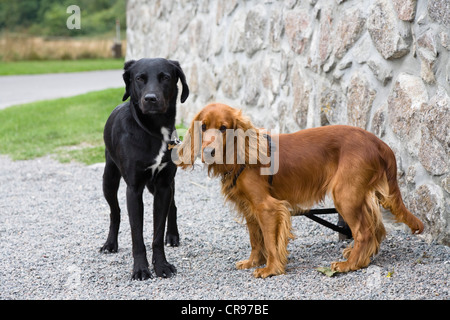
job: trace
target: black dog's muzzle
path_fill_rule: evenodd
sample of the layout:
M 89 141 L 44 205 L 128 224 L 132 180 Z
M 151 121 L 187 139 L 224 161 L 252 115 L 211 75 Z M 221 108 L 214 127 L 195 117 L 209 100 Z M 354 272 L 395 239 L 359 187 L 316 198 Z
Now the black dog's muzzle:
M 167 111 L 167 104 L 164 98 L 159 97 L 157 94 L 153 93 L 147 93 L 141 98 L 140 103 L 140 108 L 143 114 L 147 114 L 164 113 Z
M 157 98 L 156 94 L 152 93 L 150 94 L 146 94 L 144 97 L 144 101 L 149 103 L 152 104 L 156 104 L 158 102 L 158 98 Z

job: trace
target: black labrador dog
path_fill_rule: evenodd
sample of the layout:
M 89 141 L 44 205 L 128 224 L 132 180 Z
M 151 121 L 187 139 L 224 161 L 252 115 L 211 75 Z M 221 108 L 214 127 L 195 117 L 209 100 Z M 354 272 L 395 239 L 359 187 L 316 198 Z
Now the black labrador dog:
M 117 106 L 112 112 L 104 127 L 104 135 L 106 163 L 103 178 L 103 193 L 110 207 L 110 225 L 108 237 L 100 251 L 105 253 L 118 251 L 118 235 L 120 220 L 120 208 L 118 202 L 117 193 L 122 176 L 127 185 L 126 194 L 127 206 L 132 236 L 132 247 L 134 262 L 132 278 L 138 280 L 144 280 L 152 277 L 149 267 L 143 237 L 143 191 L 146 186 L 154 196 L 153 221 L 154 226 L 153 243 L 153 263 L 156 275 L 160 277 L 169 277 L 176 273 L 175 267 L 166 261 L 163 241 L 166 219 L 168 223 L 165 241 L 167 245 L 178 246 L 179 237 L 176 219 L 177 211 L 174 200 L 174 179 L 177 168 L 171 160 L 171 153 L 167 145 L 171 143 L 171 136 L 175 128 L 176 104 L 178 92 L 177 83 L 179 79 L 182 84 L 181 103 L 185 101 L 190 93 L 183 71 L 177 61 L 159 59 L 143 59 L 136 61 L 132 60 L 125 63 L 123 77 L 126 87 L 123 101 L 131 97 L 130 101 Z

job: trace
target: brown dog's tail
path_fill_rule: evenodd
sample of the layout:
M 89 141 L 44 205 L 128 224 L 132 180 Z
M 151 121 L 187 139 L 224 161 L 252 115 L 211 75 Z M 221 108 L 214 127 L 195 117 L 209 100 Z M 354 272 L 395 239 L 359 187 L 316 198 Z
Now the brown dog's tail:
M 397 168 L 395 156 L 392 150 L 387 145 L 383 143 L 383 147 L 381 151 L 381 155 L 385 163 L 385 169 L 386 181 L 388 188 L 383 188 L 388 192 L 387 194 L 377 193 L 378 196 L 383 207 L 390 210 L 395 217 L 397 222 L 402 222 L 409 226 L 413 234 L 414 233 L 422 233 L 424 226 L 422 222 L 416 217 L 405 207 L 397 181 Z

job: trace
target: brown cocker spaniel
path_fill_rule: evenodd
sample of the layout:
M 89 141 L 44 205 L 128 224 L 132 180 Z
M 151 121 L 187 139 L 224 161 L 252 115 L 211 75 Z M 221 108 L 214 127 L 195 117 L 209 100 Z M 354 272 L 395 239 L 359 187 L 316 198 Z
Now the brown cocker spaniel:
M 407 224 L 415 234 L 423 231 L 423 223 L 407 210 L 403 202 L 397 182 L 397 168 L 394 153 L 386 144 L 374 135 L 360 128 L 340 125 L 311 128 L 288 134 L 268 135 L 265 131 L 255 128 L 247 117 L 240 111 L 223 104 L 215 103 L 207 106 L 196 115 L 182 145 L 177 148 L 178 158 L 175 162 L 183 168 L 191 167 L 198 155 L 208 166 L 209 175 L 222 178 L 222 191 L 227 200 L 231 201 L 246 220 L 252 249 L 249 259 L 236 263 L 237 269 L 244 269 L 266 265 L 254 271 L 254 276 L 263 278 L 284 273 L 288 255 L 287 246 L 289 240 L 293 238 L 291 231 L 291 214 L 299 210 L 306 210 L 322 200 L 327 194 L 331 196 L 337 210 L 351 229 L 354 240 L 353 246 L 344 250 L 343 255 L 346 261 L 332 263 L 331 268 L 342 273 L 368 266 L 371 256 L 377 253 L 386 232 L 382 222 L 379 204 L 388 209 L 395 215 L 397 221 Z

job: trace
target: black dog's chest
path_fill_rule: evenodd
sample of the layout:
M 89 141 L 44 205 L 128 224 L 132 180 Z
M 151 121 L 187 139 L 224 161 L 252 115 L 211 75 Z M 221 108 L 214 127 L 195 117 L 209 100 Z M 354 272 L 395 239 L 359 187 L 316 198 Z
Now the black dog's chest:
M 170 158 L 171 153 L 168 147 L 169 137 L 170 131 L 165 127 L 161 127 L 161 134 L 163 139 L 159 140 L 151 137 L 152 143 L 151 152 L 150 150 L 149 154 L 153 155 L 153 159 L 147 159 L 150 160 L 148 164 L 145 169 L 145 171 L 151 173 L 152 175 L 159 171 L 163 170 L 167 164 L 171 161 L 171 156 Z
M 170 152 L 168 152 L 168 147 L 166 142 L 162 141 L 161 140 L 161 145 L 156 156 L 146 168 L 145 171 L 148 172 L 152 173 L 152 175 L 164 169 L 170 160 Z

